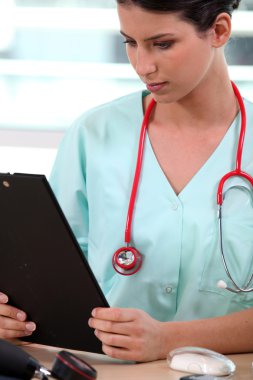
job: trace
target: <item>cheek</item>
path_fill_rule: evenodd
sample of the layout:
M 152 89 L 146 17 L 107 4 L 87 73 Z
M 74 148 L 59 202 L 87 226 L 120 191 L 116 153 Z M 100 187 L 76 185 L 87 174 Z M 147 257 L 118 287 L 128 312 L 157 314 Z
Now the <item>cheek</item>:
M 210 49 L 206 46 L 201 45 L 201 46 L 192 44 L 190 48 L 189 45 L 183 49 L 177 54 L 175 54 L 174 59 L 171 56 L 170 63 L 178 74 L 178 79 L 186 80 L 190 80 L 197 76 L 202 76 L 208 69 L 210 65 L 211 59 L 211 53 Z
M 134 49 L 130 47 L 127 47 L 126 49 L 126 53 L 129 61 L 132 66 L 135 67 L 135 61 L 136 61 Z

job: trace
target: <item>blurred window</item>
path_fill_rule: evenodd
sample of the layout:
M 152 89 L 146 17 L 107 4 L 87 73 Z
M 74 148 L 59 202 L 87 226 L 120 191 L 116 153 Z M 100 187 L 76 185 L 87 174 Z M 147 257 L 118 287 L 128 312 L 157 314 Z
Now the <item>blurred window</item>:
M 64 131 L 80 113 L 96 105 L 144 87 L 128 63 L 121 37 L 118 32 L 119 27 L 114 0 L 0 0 L 0 129 L 58 131 Z M 241 10 L 234 13 L 233 21 L 234 31 L 231 40 L 226 48 L 226 54 L 232 79 L 240 86 L 244 96 L 253 99 L 253 0 L 242 0 Z

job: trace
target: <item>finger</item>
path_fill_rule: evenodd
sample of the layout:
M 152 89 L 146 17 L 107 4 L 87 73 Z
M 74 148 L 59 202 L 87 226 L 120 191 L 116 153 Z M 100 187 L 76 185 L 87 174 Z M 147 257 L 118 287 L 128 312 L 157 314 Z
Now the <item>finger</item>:
M 26 331 L 21 331 L 1 329 L 0 327 L 0 337 L 3 339 L 12 339 L 19 338 L 27 336 L 29 336 L 33 333 L 32 332 Z
M 130 335 L 129 332 L 131 331 L 131 327 L 129 322 L 117 322 L 99 319 L 94 318 L 90 318 L 88 322 L 88 325 L 92 328 L 106 332 L 114 333 L 115 334 Z
M 0 303 L 7 303 L 8 301 L 8 296 L 1 292 L 0 293 Z
M 133 321 L 136 317 L 136 313 L 139 312 L 135 309 L 117 308 L 96 308 L 92 310 L 92 315 L 94 318 L 112 321 L 123 322 L 129 322 Z
M 6 317 L 1 317 L 0 315 L 0 328 L 2 329 L 11 330 L 22 331 L 33 332 L 36 328 L 36 326 L 34 322 L 20 322 L 10 318 Z
M 27 316 L 26 317 L 26 313 L 12 306 L 5 304 L 0 304 L 0 315 L 5 316 L 10 318 L 19 320 L 20 321 L 25 321 Z
M 132 339 L 129 337 L 125 335 L 122 335 L 104 332 L 105 331 L 95 330 L 94 333 L 101 342 L 109 346 L 118 347 L 126 349 L 129 349 L 131 346 Z
M 134 362 L 138 361 L 138 353 L 137 353 L 133 351 L 122 348 L 115 347 L 106 345 L 107 344 L 103 344 L 102 347 L 103 352 L 107 355 L 112 358 L 120 359 L 121 360 L 134 361 Z

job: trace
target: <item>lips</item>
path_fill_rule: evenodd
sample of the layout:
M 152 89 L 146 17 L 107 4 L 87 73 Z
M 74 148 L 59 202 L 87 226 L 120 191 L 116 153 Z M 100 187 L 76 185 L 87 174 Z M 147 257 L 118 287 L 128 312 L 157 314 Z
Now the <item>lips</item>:
M 147 89 L 151 92 L 156 92 L 162 89 L 166 84 L 166 82 L 157 82 L 159 83 L 154 83 L 146 84 Z

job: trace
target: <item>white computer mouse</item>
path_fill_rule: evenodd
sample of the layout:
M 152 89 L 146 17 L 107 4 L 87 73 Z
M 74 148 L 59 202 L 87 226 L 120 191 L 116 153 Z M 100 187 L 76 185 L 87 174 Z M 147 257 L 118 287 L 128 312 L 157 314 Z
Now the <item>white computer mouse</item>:
M 182 347 L 169 352 L 167 359 L 169 367 L 175 370 L 191 373 L 198 374 L 204 374 L 218 376 L 226 376 L 231 374 L 235 371 L 236 367 L 233 361 L 232 361 L 225 356 L 214 351 L 198 347 Z

